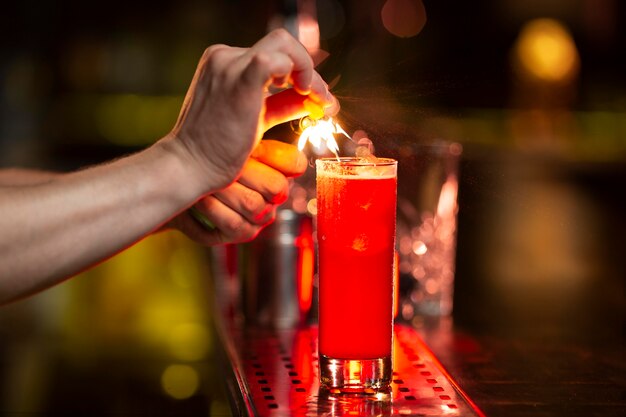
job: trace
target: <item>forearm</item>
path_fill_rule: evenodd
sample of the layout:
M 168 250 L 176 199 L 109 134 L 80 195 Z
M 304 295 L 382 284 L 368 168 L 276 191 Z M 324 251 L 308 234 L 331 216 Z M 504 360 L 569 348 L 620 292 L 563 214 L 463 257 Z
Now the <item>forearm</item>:
M 56 177 L 52 180 L 35 185 L 16 187 L 0 187 L 0 290 L 0 303 L 29 294 L 50 286 L 131 245 L 159 227 L 172 217 L 193 203 L 199 196 L 199 188 L 185 179 L 185 164 L 175 153 L 160 143 L 142 152 L 111 163 Z
M 48 182 L 59 176 L 60 174 L 55 172 L 31 169 L 11 168 L 6 169 L 0 169 L 0 187 L 32 185 L 40 184 Z
M 262 162 L 249 162 L 251 153 L 259 143 L 264 132 L 272 126 L 308 114 L 306 103 L 311 100 L 323 107 L 333 104 L 333 98 L 319 74 L 314 71 L 312 61 L 305 48 L 284 30 L 275 30 L 248 49 L 214 45 L 206 50 L 200 60 L 176 123 L 169 137 L 143 152 L 113 162 L 74 173 L 48 177 L 7 171 L 4 180 L 0 179 L 0 303 L 20 297 L 52 285 L 120 251 L 163 225 L 204 196 L 225 188 L 230 191 L 205 198 L 213 203 L 207 210 L 216 226 L 213 230 L 203 229 L 187 215 L 177 216 L 198 240 L 208 244 L 238 241 L 251 238 L 269 221 L 275 205 L 286 196 L 287 185 L 279 162 L 273 171 Z M 280 86 L 291 83 L 293 90 L 288 89 L 274 99 L 266 101 L 266 90 L 269 85 Z M 259 176 L 243 171 L 246 165 L 255 166 Z

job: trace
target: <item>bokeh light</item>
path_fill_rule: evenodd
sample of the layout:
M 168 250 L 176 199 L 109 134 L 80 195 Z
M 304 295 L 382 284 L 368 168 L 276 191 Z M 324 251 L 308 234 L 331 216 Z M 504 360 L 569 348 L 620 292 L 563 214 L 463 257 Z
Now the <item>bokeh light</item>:
M 176 399 L 185 399 L 194 395 L 198 389 L 200 380 L 198 373 L 194 368 L 188 365 L 174 364 L 167 367 L 164 371 L 161 377 L 161 385 L 164 391 L 170 396 Z
M 168 339 L 170 351 L 176 359 L 187 361 L 194 361 L 204 359 L 209 353 L 211 346 L 211 339 L 209 331 L 204 325 L 197 323 L 182 323 L 172 328 Z
M 148 96 L 132 94 L 114 94 L 101 97 L 96 113 L 96 121 L 99 134 L 105 139 L 113 144 L 127 146 L 148 145 L 169 132 L 176 120 L 183 100 L 183 96 Z
M 553 19 L 542 18 L 529 21 L 521 30 L 515 47 L 515 58 L 518 65 L 518 70 L 524 75 L 539 81 L 552 83 L 569 81 L 577 75 L 579 67 L 579 55 L 573 39 L 566 27 L 558 21 Z
M 423 28 L 427 20 L 425 7 L 422 0 L 387 0 L 381 11 L 381 16 L 384 27 L 392 34 L 398 37 L 406 38 L 416 36 Z

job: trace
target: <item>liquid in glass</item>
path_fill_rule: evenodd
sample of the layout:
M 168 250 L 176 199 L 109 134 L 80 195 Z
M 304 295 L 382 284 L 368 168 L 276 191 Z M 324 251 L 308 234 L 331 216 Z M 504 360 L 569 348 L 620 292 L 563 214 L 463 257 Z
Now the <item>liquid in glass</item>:
M 395 246 L 397 167 L 394 160 L 380 158 L 374 163 L 351 158 L 321 159 L 317 161 L 317 227 L 319 251 L 319 341 L 320 375 L 322 385 L 328 388 L 336 388 L 347 392 L 386 388 L 391 379 L 391 358 L 392 350 L 394 251 Z

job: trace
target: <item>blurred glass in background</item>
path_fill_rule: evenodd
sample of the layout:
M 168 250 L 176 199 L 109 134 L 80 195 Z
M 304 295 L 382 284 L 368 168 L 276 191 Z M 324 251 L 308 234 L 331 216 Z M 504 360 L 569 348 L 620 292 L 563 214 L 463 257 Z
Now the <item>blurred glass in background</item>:
M 399 314 L 403 320 L 410 323 L 419 320 L 425 316 L 449 316 L 453 310 L 453 301 L 456 252 L 456 240 L 458 205 L 458 166 L 462 151 L 461 144 L 441 142 L 434 144 L 421 144 L 405 145 L 399 149 L 398 198 L 397 241 L 398 255 L 397 278 L 399 282 Z

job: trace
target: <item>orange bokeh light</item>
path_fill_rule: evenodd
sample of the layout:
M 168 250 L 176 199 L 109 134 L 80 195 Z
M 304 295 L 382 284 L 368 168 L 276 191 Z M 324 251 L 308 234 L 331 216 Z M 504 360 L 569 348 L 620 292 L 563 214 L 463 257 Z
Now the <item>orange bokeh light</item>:
M 395 36 L 404 38 L 416 36 L 422 30 L 426 23 L 426 11 L 422 0 L 387 0 L 381 11 L 382 22 L 385 29 Z

